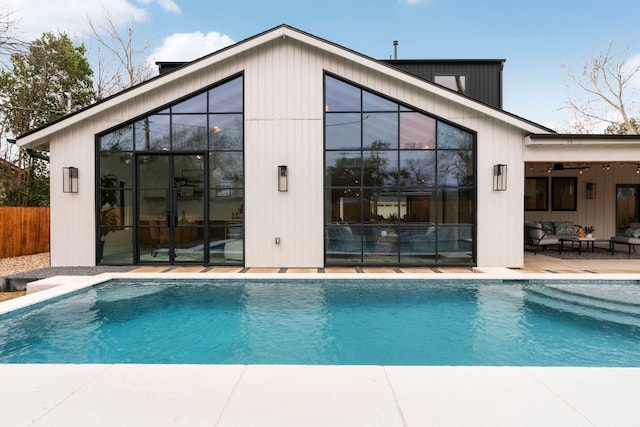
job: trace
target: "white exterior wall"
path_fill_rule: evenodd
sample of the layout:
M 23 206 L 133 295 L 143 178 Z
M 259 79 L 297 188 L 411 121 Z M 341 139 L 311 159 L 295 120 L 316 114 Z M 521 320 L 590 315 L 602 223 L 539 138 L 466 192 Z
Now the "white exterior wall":
M 321 65 L 316 57 L 294 40 L 285 42 L 279 39 L 263 47 L 247 58 L 245 67 L 245 265 L 252 267 L 323 267 L 323 260 L 323 79 Z M 286 165 L 288 169 L 288 192 L 277 192 L 277 165 Z M 276 236 L 280 238 L 280 245 L 275 243 Z
M 60 134 L 50 145 L 50 175 L 51 197 L 50 240 L 51 266 L 83 266 L 95 264 L 95 199 L 94 195 L 95 179 L 95 165 L 93 144 L 83 144 L 83 134 L 77 126 Z M 78 168 L 78 193 L 63 193 L 63 167 L 73 166 Z
M 241 71 L 245 74 L 245 266 L 250 267 L 322 267 L 324 262 L 323 201 L 323 69 L 477 132 L 477 242 L 478 266 L 522 267 L 523 131 L 464 106 L 452 102 L 335 54 L 312 47 L 292 38 L 280 37 L 178 80 L 157 87 L 136 98 L 128 99 L 126 93 L 116 106 L 94 117 L 92 122 L 79 123 L 53 135 L 50 141 L 52 176 L 52 224 L 51 239 L 52 265 L 95 265 L 94 135 Z M 79 166 L 80 192 L 74 195 L 62 194 L 60 178 L 62 166 Z M 508 191 L 492 192 L 492 169 L 496 163 L 508 164 Z M 277 192 L 277 165 L 288 165 L 289 192 Z M 280 237 L 280 245 L 275 244 L 275 237 Z

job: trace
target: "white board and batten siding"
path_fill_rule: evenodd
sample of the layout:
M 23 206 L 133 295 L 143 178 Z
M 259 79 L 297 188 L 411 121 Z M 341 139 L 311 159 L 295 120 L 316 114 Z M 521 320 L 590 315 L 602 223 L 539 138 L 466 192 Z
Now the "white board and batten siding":
M 324 214 L 323 74 L 325 70 L 473 130 L 478 134 L 476 179 L 478 187 L 477 220 L 477 249 L 479 266 L 522 266 L 522 213 L 523 187 L 522 130 L 468 107 L 443 98 L 400 78 L 388 76 L 378 69 L 364 66 L 356 59 L 348 59 L 338 53 L 320 49 L 290 37 L 280 37 L 269 41 L 176 79 L 135 96 L 124 93 L 117 104 L 86 121 L 80 121 L 53 135 L 51 140 L 52 166 L 52 227 L 52 265 L 95 265 L 95 197 L 94 192 L 95 134 L 137 117 L 239 72 L 244 72 L 245 97 L 245 267 L 322 267 L 324 263 Z M 70 196 L 54 189 L 61 186 L 61 167 L 78 165 L 80 172 L 80 192 Z M 492 192 L 492 166 L 498 163 L 509 164 L 508 192 Z M 277 165 L 287 165 L 289 190 L 284 194 L 277 191 Z
M 249 102 L 246 106 L 246 193 L 247 215 L 246 266 L 323 267 L 323 200 L 322 77 L 325 70 L 398 100 L 406 101 L 406 94 L 411 93 L 411 105 L 478 132 L 478 167 L 475 172 L 478 183 L 478 252 L 478 266 L 523 266 L 522 209 L 523 192 L 522 151 L 523 134 L 521 130 L 467 108 L 410 87 L 403 83 L 338 56 L 325 53 L 318 57 L 295 43 L 280 42 L 275 55 L 266 50 L 252 58 L 260 68 L 260 73 L 252 73 L 252 64 L 248 62 L 245 68 L 245 85 L 248 101 L 256 97 L 256 104 Z M 509 164 L 509 186 L 506 192 L 493 192 L 493 164 Z M 289 171 L 289 192 L 278 194 L 276 186 L 278 164 L 287 164 Z M 281 245 L 275 245 L 275 237 L 281 237 Z

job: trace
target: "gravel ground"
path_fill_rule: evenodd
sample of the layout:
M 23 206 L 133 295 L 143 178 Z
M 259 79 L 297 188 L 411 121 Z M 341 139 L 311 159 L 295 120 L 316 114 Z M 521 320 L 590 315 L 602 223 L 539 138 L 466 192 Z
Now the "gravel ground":
M 132 265 L 124 266 L 105 266 L 83 267 L 50 267 L 50 253 L 43 253 L 41 254 L 29 255 L 20 257 L 0 259 L 0 301 L 24 295 L 21 291 L 27 282 L 50 277 L 63 275 L 76 276 L 89 276 L 109 272 L 128 272 L 137 267 Z M 8 289 L 12 289 L 12 291 L 3 291 Z
M 49 253 L 40 253 L 42 254 L 28 255 L 11 258 L 4 258 L 0 259 L 0 277 L 50 267 L 50 258 Z M 14 292 L 0 292 L 0 302 L 19 297 L 27 293 L 23 291 L 18 291 Z
M 28 255 L 12 258 L 4 258 L 0 259 L 0 277 L 48 267 L 50 266 L 50 255 L 48 252 L 34 255 Z

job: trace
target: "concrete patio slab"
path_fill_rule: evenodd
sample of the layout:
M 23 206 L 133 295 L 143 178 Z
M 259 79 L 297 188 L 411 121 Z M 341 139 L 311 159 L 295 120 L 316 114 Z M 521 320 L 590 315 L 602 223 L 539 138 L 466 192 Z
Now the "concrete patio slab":
M 387 372 L 407 424 L 411 426 L 431 425 L 438 426 L 587 426 L 594 425 L 586 418 L 547 388 L 544 383 L 531 376 L 526 370 L 516 367 L 386 367 Z
M 101 365 L 82 365 L 56 366 L 44 364 L 40 365 L 6 365 L 0 364 L 0 393 L 3 397 L 0 407 L 0 419 L 3 426 L 27 426 L 36 425 L 72 395 L 76 393 L 106 370 L 109 366 Z
M 346 426 L 391 427 L 404 425 L 382 367 L 370 366 L 353 367 L 349 366 L 313 366 L 251 365 L 247 369 L 226 408 L 225 412 L 219 422 L 218 427 L 289 426 Z
M 640 425 L 640 417 L 629 412 L 629 408 L 640 408 L 640 394 L 637 389 L 640 384 L 640 369 L 614 368 L 549 368 L 536 367 L 525 369 L 563 401 L 585 417 L 594 425 L 601 426 L 617 426 Z
M 256 426 L 266 427 L 311 426 L 462 426 L 638 426 L 640 368 L 457 367 L 435 366 L 355 366 L 263 365 L 37 365 L 0 364 L 1 425 L 14 427 L 33 426 L 98 427 L 163 426 L 190 427 L 206 426 L 229 427 Z

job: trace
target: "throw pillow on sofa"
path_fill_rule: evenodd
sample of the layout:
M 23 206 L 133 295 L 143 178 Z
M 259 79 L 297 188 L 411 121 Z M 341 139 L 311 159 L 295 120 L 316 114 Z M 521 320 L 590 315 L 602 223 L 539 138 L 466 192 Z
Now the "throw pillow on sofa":
M 548 234 L 555 234 L 554 222 L 541 222 L 540 224 L 543 230 Z
M 625 230 L 625 235 L 629 237 L 638 238 L 640 238 L 640 228 L 629 228 Z
M 556 222 L 555 225 L 555 234 L 558 235 L 574 235 L 575 233 L 574 228 L 574 224 L 571 222 Z

